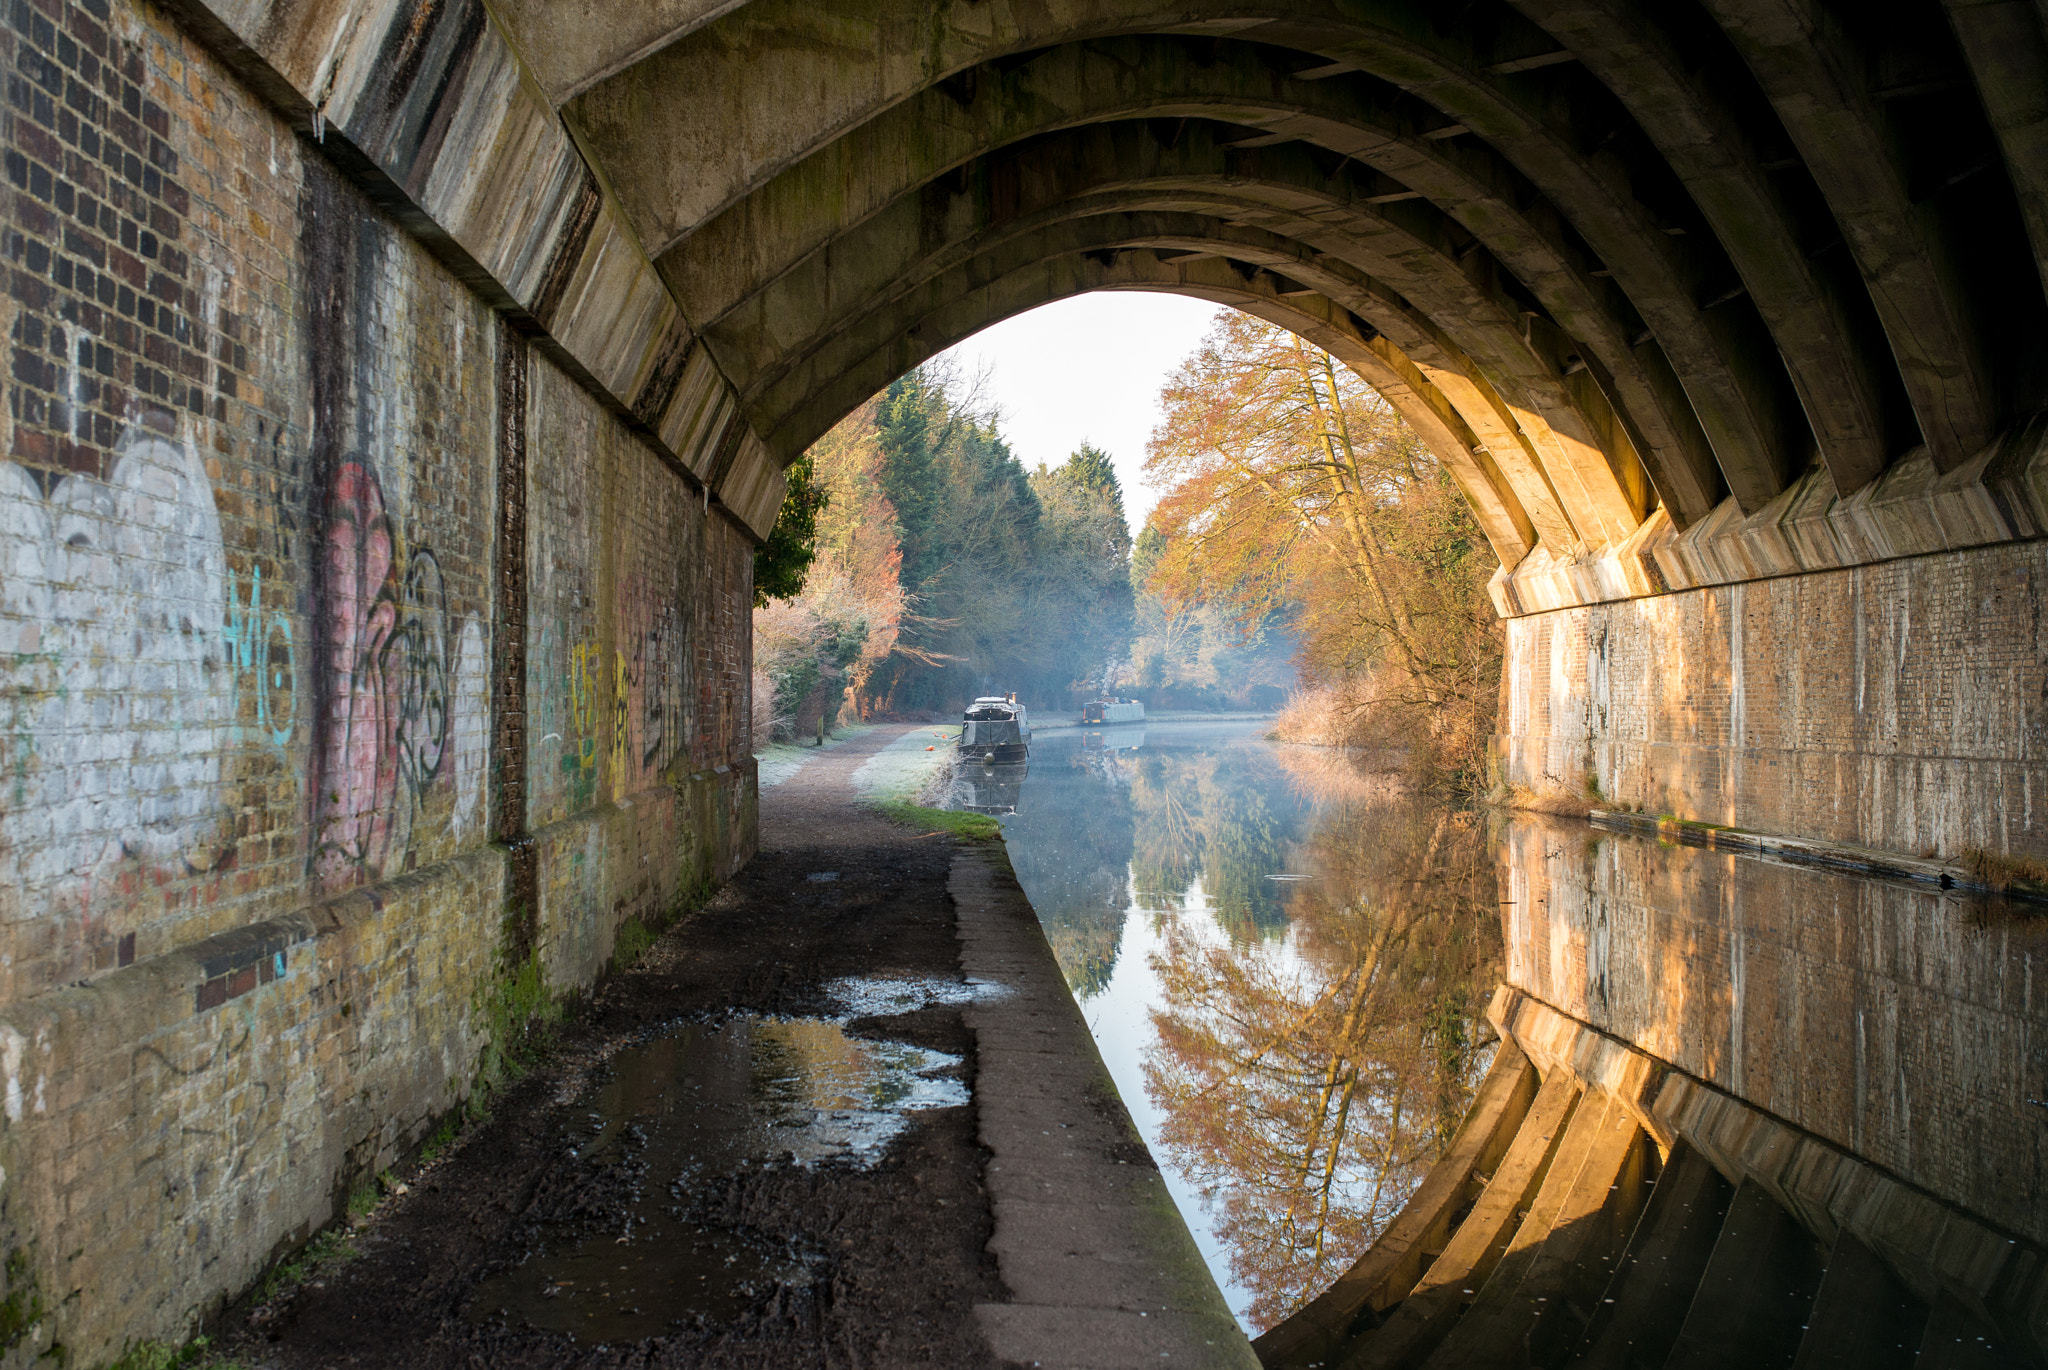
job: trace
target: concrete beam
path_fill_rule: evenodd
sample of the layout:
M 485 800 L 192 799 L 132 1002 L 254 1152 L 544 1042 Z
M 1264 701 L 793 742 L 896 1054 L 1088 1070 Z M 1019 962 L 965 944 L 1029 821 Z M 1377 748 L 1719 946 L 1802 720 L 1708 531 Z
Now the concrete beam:
M 2006 173 L 2013 183 L 2044 289 L 2048 293 L 2048 28 L 2037 0 L 1941 0 L 2004 155 Z
M 634 218 L 645 240 L 670 244 L 803 158 L 905 100 L 986 60 L 1081 39 L 1138 31 L 1190 31 L 1227 21 L 1239 33 L 1258 24 L 1260 39 L 1346 61 L 1409 90 L 1489 142 L 1550 198 L 1611 270 L 1681 378 L 1732 489 L 1747 507 L 1769 500 L 1802 465 L 1810 437 L 1783 367 L 1760 324 L 1746 328 L 1740 310 L 1702 311 L 1697 303 L 1711 244 L 1681 244 L 1652 207 L 1639 201 L 1627 169 L 1586 159 L 1568 109 L 1519 98 L 1520 84 L 1560 69 L 1490 75 L 1494 55 L 1431 19 L 1427 6 L 1384 5 L 1369 22 L 1333 0 L 1304 5 L 1187 3 L 1166 7 L 1153 0 L 1076 0 L 1056 7 L 918 4 L 913 0 L 864 0 L 823 15 L 795 0 L 758 0 L 579 96 L 571 111 L 615 180 L 632 188 Z M 791 90 L 816 92 L 818 99 L 789 100 Z
M 1760 81 L 1823 194 L 1864 277 L 1887 334 L 1927 445 L 1940 469 L 1949 470 L 1978 453 L 1997 431 L 2001 416 L 1992 359 L 1959 273 L 1955 250 L 1934 203 L 1914 203 L 1904 165 L 1870 81 L 1876 65 L 1813 0 L 1704 0 Z
M 1267 276 L 1246 280 L 1217 258 L 1168 266 L 1148 252 L 1125 252 L 1108 261 L 1071 256 L 1042 261 L 982 287 L 970 297 L 924 319 L 913 331 L 892 334 L 876 351 L 819 388 L 801 408 L 791 412 L 767 441 L 788 460 L 891 379 L 990 324 L 1038 305 L 1093 290 L 1144 290 L 1179 294 L 1236 307 L 1301 334 L 1358 371 L 1413 426 L 1472 501 L 1478 521 L 1505 565 L 1519 561 L 1535 540 L 1533 525 L 1511 486 L 1477 447 L 1455 410 L 1427 377 L 1381 339 L 1366 339 L 1342 308 L 1319 296 L 1280 297 Z
M 1279 268 L 1316 286 L 1337 305 L 1358 314 L 1406 355 L 1446 397 L 1501 471 L 1541 540 L 1572 548 L 1582 542 L 1545 462 L 1562 463 L 1561 444 L 1532 407 L 1515 405 L 1488 386 L 1471 358 L 1397 297 L 1328 261 L 1304 262 L 1305 252 L 1256 229 L 1235 229 L 1198 216 L 1105 214 L 1055 223 L 999 244 L 892 299 L 884 300 L 795 356 L 795 363 L 749 396 L 749 416 L 762 431 L 781 432 L 789 415 L 807 409 L 822 390 L 848 395 L 846 409 L 897 375 L 874 366 L 895 337 L 926 334 L 936 317 L 959 318 L 944 329 L 974 332 L 988 322 L 970 317 L 974 302 L 1000 300 L 1008 313 L 1041 304 L 1026 293 L 1034 288 L 1061 288 L 1034 270 L 1052 259 L 1093 253 L 1113 259 L 1128 249 L 1162 247 L 1221 251 L 1223 259 L 1177 268 L 1256 298 L 1307 299 L 1282 295 L 1282 281 L 1256 278 L 1259 266 Z
M 1891 459 L 1916 444 L 1919 434 L 1887 431 L 1886 391 L 1898 385 L 1896 368 L 1874 329 L 1864 327 L 1869 298 L 1852 272 L 1844 281 L 1804 249 L 1798 215 L 1779 179 L 1763 167 L 1777 150 L 1761 148 L 1727 97 L 1728 85 L 1669 29 L 1662 11 L 1627 0 L 1513 0 L 1519 10 L 1553 34 L 1623 102 L 1689 190 L 1732 262 L 1750 299 L 1772 332 L 1838 490 L 1850 494 L 1881 474 Z
M 1018 67 L 975 67 L 965 117 L 953 87 L 923 91 L 806 157 L 671 247 L 659 263 L 694 322 L 704 327 L 870 218 L 929 201 L 935 182 L 986 194 L 1001 205 L 1005 192 L 979 159 L 1042 131 L 1133 118 L 1180 119 L 1175 146 L 1192 118 L 1271 127 L 1298 145 L 1325 148 L 1349 160 L 1331 177 L 1319 166 L 1314 177 L 1344 189 L 1347 202 L 1449 252 L 1474 284 L 1535 297 L 1574 339 L 1564 352 L 1582 357 L 1610 399 L 1681 528 L 1710 509 L 1721 481 L 1709 445 L 1679 381 L 1654 343 L 1637 343 L 1643 324 L 1609 280 L 1589 274 L 1595 263 L 1570 243 L 1560 215 L 1532 198 L 1503 167 L 1488 181 L 1473 178 L 1443 141 L 1421 137 L 1400 108 L 1363 83 L 1305 82 L 1270 48 L 1150 36 L 1071 44 L 1036 54 Z M 1392 196 L 1374 168 L 1419 188 Z M 1474 253 L 1471 233 L 1486 245 Z
M 1258 261 L 1327 291 L 1352 284 L 1331 278 L 1331 263 L 1347 263 L 1383 282 L 1332 295 L 1395 336 L 1411 322 L 1423 335 L 1402 345 L 1419 361 L 1436 333 L 1454 339 L 1470 361 L 1436 363 L 1455 371 L 1472 367 L 1504 401 L 1499 418 L 1524 433 L 1563 500 L 1578 540 L 1598 548 L 1624 539 L 1637 528 L 1654 500 L 1629 432 L 1591 377 L 1568 372 L 1577 344 L 1552 330 L 1542 333 L 1543 349 L 1504 293 L 1479 289 L 1448 250 L 1416 239 L 1378 217 L 1369 205 L 1350 213 L 1302 153 L 1279 149 L 1252 159 L 1212 146 L 1205 130 L 1165 149 L 1140 125 L 1120 124 L 1056 135 L 954 192 L 936 185 L 870 219 L 774 282 L 710 330 L 709 341 L 751 405 L 776 378 L 815 356 L 824 340 L 891 301 L 911 298 L 942 271 L 960 269 L 977 255 L 1081 216 L 1117 215 L 1124 206 L 1196 209 L 1225 222 L 1254 214 L 1265 216 L 1261 229 L 1217 229 L 1223 240 L 1243 239 L 1240 259 Z M 999 215 L 984 190 L 989 180 L 1015 185 Z M 1159 231 L 1207 239 L 1209 229 L 1192 225 Z M 1075 201 L 1060 198 L 1069 184 L 1085 194 Z M 1137 240 L 1112 229 L 1115 244 Z

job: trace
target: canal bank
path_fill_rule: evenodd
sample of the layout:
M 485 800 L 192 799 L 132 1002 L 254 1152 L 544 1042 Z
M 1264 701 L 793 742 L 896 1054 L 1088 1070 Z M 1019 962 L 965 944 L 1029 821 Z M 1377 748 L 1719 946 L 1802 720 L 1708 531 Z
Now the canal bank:
M 552 1052 L 437 1157 L 390 1176 L 345 1232 L 310 1247 L 322 1254 L 228 1313 L 215 1344 L 248 1365 L 738 1366 L 1255 1364 L 1113 1088 L 1001 849 L 891 822 L 861 797 L 886 799 L 920 769 L 927 729 L 887 727 L 823 750 L 763 789 L 761 854 L 702 909 L 661 937 L 560 1028 Z

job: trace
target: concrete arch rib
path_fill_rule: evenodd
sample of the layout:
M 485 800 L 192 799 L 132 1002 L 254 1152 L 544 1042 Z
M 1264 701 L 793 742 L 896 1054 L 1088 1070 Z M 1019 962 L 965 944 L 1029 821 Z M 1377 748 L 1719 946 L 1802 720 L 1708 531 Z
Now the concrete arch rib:
M 1803 251 L 1794 210 L 1763 165 L 1771 154 L 1757 147 L 1694 54 L 1666 29 L 1657 8 L 1625 0 L 1510 0 L 1518 10 L 1549 32 L 1620 99 L 1690 191 L 1775 339 L 1838 492 L 1846 497 L 1879 476 L 1893 457 L 1914 445 L 1919 435 L 1887 433 L 1885 391 L 1896 371 L 1880 340 L 1857 325 L 1867 308 L 1860 280 L 1837 281 Z
M 1702 0 L 1707 10 L 1725 29 L 1767 93 L 1833 211 L 1885 327 L 1927 445 L 1938 468 L 1946 472 L 1978 453 L 1997 431 L 1999 406 L 1986 347 L 1933 206 L 1915 203 L 1874 94 L 1864 76 L 1865 59 L 1812 0 Z
M 1759 320 L 1747 328 L 1738 310 L 1701 311 L 1699 247 L 1669 237 L 1654 210 L 1635 199 L 1626 170 L 1585 159 L 1567 114 L 1511 78 L 1487 73 L 1495 55 L 1436 21 L 1423 0 L 1379 0 L 1367 7 L 1336 0 L 1226 4 L 1221 0 L 1063 0 L 1056 4 L 849 0 L 826 16 L 796 0 L 757 0 L 586 92 L 569 107 L 647 242 L 669 244 L 808 154 L 924 89 L 981 62 L 1085 38 L 1144 32 L 1250 32 L 1274 44 L 1348 61 L 1412 92 L 1483 138 L 1546 196 L 1603 261 L 1679 375 L 1730 488 L 1745 508 L 1761 507 L 1804 465 L 1812 439 L 1780 360 Z
M 2044 293 L 2048 293 L 2048 21 L 2039 4 L 1988 2 L 1984 0 L 1941 0 L 2001 147 L 2007 173 L 2015 188 Z
M 1501 563 L 1512 569 L 1533 547 L 1540 536 L 1507 481 L 1454 408 L 1423 372 L 1383 338 L 1365 338 L 1341 307 L 1322 297 L 1290 298 L 1279 295 L 1270 277 L 1247 280 L 1225 262 L 1215 259 L 1178 265 L 1165 263 L 1148 250 L 1116 254 L 1112 261 L 1069 255 L 1038 261 L 987 281 L 883 340 L 875 349 L 834 371 L 768 431 L 768 445 L 787 462 L 871 395 L 911 368 L 988 326 L 1040 305 L 1091 291 L 1128 290 L 1177 294 L 1238 308 L 1293 331 L 1331 352 L 1381 393 L 1419 435 L 1458 484 Z
M 1347 220 L 1313 166 L 1296 175 L 1221 175 L 1223 159 L 1199 137 L 1165 148 L 1138 126 L 1098 126 L 1031 147 L 1029 161 L 1071 170 L 1064 178 L 1019 172 L 1017 196 L 998 213 L 975 185 L 940 199 L 899 202 L 772 284 L 705 334 L 726 371 L 750 400 L 793 366 L 808 361 L 831 336 L 981 254 L 1080 218 L 1106 216 L 1082 241 L 1059 236 L 1055 250 L 1101 250 L 1166 235 L 1178 245 L 1222 252 L 1284 271 L 1360 314 L 1432 370 L 1505 468 L 1538 461 L 1562 499 L 1577 542 L 1604 547 L 1633 533 L 1652 503 L 1637 449 L 1602 391 L 1581 372 L 1567 377 L 1556 348 L 1547 357 L 1524 335 L 1512 301 L 1487 294 L 1449 254 L 1380 223 Z M 1568 548 L 1575 539 L 1554 526 L 1549 537 Z M 1158 210 L 1134 224 L 1126 209 Z M 1063 181 L 1084 193 L 1060 199 Z
M 1299 136 L 1301 144 L 1230 154 L 1252 175 L 1278 175 L 1290 157 L 1299 166 L 1305 194 L 1339 191 L 1348 210 L 1436 244 L 1476 283 L 1511 281 L 1556 318 L 1564 333 L 1557 355 L 1585 358 L 1680 527 L 1707 513 L 1721 496 L 1713 454 L 1680 382 L 1655 343 L 1640 343 L 1641 320 L 1563 237 L 1561 217 L 1518 194 L 1499 194 L 1505 174 L 1483 183 L 1389 106 L 1355 83 L 1297 81 L 1278 50 L 1153 36 L 1075 44 L 1035 54 L 999 78 L 978 79 L 966 110 L 944 93 L 925 90 L 794 166 L 671 248 L 660 265 L 698 327 L 710 329 L 742 300 L 858 232 L 871 216 L 934 218 L 935 185 L 979 193 L 1007 203 L 1002 157 L 1034 133 L 1125 118 L 1229 119 Z M 1351 159 L 1335 171 L 1301 155 L 1306 143 Z M 1020 187 L 1048 174 L 1038 160 L 1007 170 Z M 1478 234 L 1487 251 L 1476 255 L 1454 225 Z M 1374 204 L 1411 188 L 1427 200 Z M 1384 165 L 1401 171 L 1396 184 L 1373 172 Z M 837 253 L 836 261 L 857 266 L 854 254 Z
M 1500 472 L 1539 539 L 1561 555 L 1572 555 L 1584 542 L 1551 475 L 1556 444 L 1540 415 L 1502 399 L 1481 377 L 1469 357 L 1405 304 L 1335 263 L 1311 261 L 1309 251 L 1258 230 L 1234 229 L 1191 214 L 1105 214 L 1053 222 L 989 245 L 982 253 L 874 303 L 811 342 L 793 365 L 743 401 L 758 432 L 781 432 L 787 415 L 802 409 L 844 370 L 857 369 L 898 334 L 919 334 L 928 319 L 976 297 L 990 281 L 1019 277 L 1046 260 L 1090 254 L 1112 263 L 1133 248 L 1218 253 L 1225 259 L 1200 267 L 1226 286 L 1250 297 L 1282 299 L 1298 278 L 1325 295 L 1329 308 L 1359 316 L 1350 326 L 1363 338 L 1376 332 L 1429 381 Z M 1260 277 L 1269 267 L 1285 270 L 1285 281 Z M 1306 291 L 1295 305 L 1306 308 Z M 1566 490 L 1577 493 L 1567 474 Z

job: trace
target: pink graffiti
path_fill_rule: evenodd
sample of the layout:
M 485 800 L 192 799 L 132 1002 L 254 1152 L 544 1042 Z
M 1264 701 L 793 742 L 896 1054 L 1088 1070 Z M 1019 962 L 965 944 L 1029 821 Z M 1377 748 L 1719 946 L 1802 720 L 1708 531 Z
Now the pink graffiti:
M 381 871 L 402 817 L 398 803 L 400 684 L 391 670 L 391 646 L 400 628 L 395 541 L 380 487 L 370 469 L 357 461 L 341 466 L 331 487 L 320 550 L 322 583 L 316 630 L 320 651 L 318 666 L 327 675 L 316 778 L 316 838 L 313 855 L 314 876 L 323 889 L 339 888 Z

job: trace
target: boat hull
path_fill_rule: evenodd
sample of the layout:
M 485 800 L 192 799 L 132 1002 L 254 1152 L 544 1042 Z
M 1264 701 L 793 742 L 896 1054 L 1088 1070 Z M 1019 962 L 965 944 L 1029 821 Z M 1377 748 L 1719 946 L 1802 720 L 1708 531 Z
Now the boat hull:
M 1011 764 L 1028 760 L 1028 742 L 1006 742 L 985 744 L 963 744 L 957 749 L 961 759 L 987 760 L 999 764 Z

